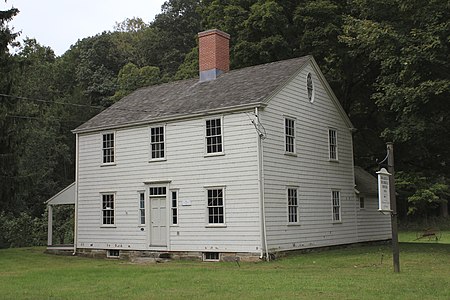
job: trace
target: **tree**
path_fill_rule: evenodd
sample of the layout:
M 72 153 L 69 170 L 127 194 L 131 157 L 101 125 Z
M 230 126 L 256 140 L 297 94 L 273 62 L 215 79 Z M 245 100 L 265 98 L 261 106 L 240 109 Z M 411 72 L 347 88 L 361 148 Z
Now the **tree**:
M 2 71 L 2 76 L 0 76 L 0 106 L 0 210 L 11 211 L 16 209 L 15 200 L 15 191 L 18 186 L 18 168 L 15 154 L 16 138 L 14 134 L 16 125 L 11 117 L 16 109 L 16 102 L 4 95 L 9 95 L 11 90 L 12 80 L 12 71 L 14 67 L 14 63 L 8 50 L 8 46 L 15 44 L 14 40 L 19 35 L 10 28 L 9 29 L 8 23 L 12 18 L 18 14 L 19 10 L 14 8 L 4 11 L 0 11 L 0 68 Z

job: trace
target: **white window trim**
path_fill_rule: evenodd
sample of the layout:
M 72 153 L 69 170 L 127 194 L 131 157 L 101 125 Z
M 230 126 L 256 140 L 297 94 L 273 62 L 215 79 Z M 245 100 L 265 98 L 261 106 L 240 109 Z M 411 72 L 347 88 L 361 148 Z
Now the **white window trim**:
M 105 131 L 107 132 L 103 132 L 100 134 L 101 156 L 100 154 L 101 164 L 100 166 L 115 166 L 116 164 L 116 152 L 117 148 L 116 137 L 116 131 Z M 113 134 L 114 140 L 114 145 L 113 149 L 114 151 L 113 160 L 115 161 L 104 163 L 103 160 L 104 156 L 103 151 L 104 150 L 103 145 L 103 136 L 107 134 Z
M 145 227 L 148 220 L 147 215 L 147 199 L 145 190 L 140 190 L 137 192 L 138 196 L 138 227 Z M 144 196 L 144 208 L 143 208 L 140 207 L 140 199 L 142 193 Z M 141 220 L 141 212 L 142 208 L 144 212 L 145 223 L 142 223 Z
M 169 190 L 170 212 L 170 226 L 174 227 L 178 227 L 179 225 L 179 189 L 171 189 Z M 173 221 L 173 210 L 174 208 L 172 204 L 173 199 L 172 198 L 172 193 L 175 192 L 177 196 L 176 202 L 177 216 L 177 224 L 174 224 Z
M 116 197 L 116 192 L 111 191 L 109 192 L 100 192 L 100 227 L 103 228 L 116 228 L 117 226 L 116 227 L 117 222 L 116 217 L 117 204 Z M 114 205 L 113 212 L 114 224 L 103 224 L 103 195 L 113 195 L 113 201 Z
M 203 132 L 204 136 L 204 157 L 221 156 L 225 155 L 225 151 L 224 132 L 224 117 L 222 116 L 217 116 L 213 117 L 209 117 L 203 120 L 204 130 Z M 221 125 L 221 133 L 222 151 L 220 152 L 208 153 L 207 150 L 207 145 L 206 126 L 206 121 L 210 120 L 214 120 L 215 119 L 220 119 Z
M 286 189 L 286 195 L 287 213 L 287 225 L 290 226 L 296 225 L 300 225 L 300 218 L 299 214 L 300 210 L 299 199 L 299 187 L 297 186 L 287 186 Z M 296 190 L 297 206 L 296 204 L 297 212 L 296 210 L 297 221 L 295 222 L 290 222 L 289 219 L 289 206 L 290 208 L 289 201 L 289 190 L 292 189 Z
M 167 151 L 166 128 L 166 124 L 161 125 L 151 126 L 149 128 L 149 162 L 164 161 L 168 160 L 167 159 Z M 157 127 L 162 127 L 163 129 L 164 148 L 164 157 L 158 158 L 152 158 L 152 151 L 151 132 L 152 128 L 159 128 Z
M 313 77 L 313 73 L 309 72 L 306 75 L 306 84 L 307 90 L 306 88 L 307 93 L 307 97 L 309 102 L 312 103 L 314 103 L 315 99 L 315 86 Z M 312 94 L 311 99 L 309 99 L 308 88 L 308 76 L 311 75 L 312 89 Z
M 283 142 L 284 154 L 288 156 L 297 156 L 297 118 L 287 115 L 283 115 Z M 286 129 L 286 119 L 288 119 L 294 121 L 294 131 L 293 152 L 290 152 L 286 151 L 286 144 L 287 140 Z
M 339 160 L 339 149 L 338 144 L 339 146 L 338 139 L 338 131 L 336 128 L 328 127 L 327 131 L 328 147 L 328 157 L 329 161 L 334 162 L 338 162 Z M 330 136 L 330 132 L 332 129 L 335 133 L 336 145 L 336 158 L 331 158 L 331 151 Z
M 222 185 L 214 186 L 216 185 L 212 186 L 204 186 L 205 200 L 205 227 L 210 228 L 222 228 L 227 227 L 226 222 L 226 186 Z M 215 189 L 222 189 L 223 207 L 223 223 L 209 223 L 209 219 L 208 200 L 208 190 L 212 190 Z
M 338 224 L 342 223 L 342 202 L 341 191 L 338 189 L 332 189 L 330 195 L 331 193 L 331 210 L 332 214 L 331 219 L 334 224 Z M 338 192 L 339 194 L 339 220 L 335 220 L 334 217 L 334 205 L 333 192 Z

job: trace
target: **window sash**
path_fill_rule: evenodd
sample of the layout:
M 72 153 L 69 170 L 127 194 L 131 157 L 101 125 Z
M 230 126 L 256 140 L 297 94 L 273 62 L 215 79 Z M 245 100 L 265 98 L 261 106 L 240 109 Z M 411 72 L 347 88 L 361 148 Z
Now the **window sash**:
M 295 120 L 287 118 L 285 118 L 285 151 L 288 153 L 295 153 Z
M 171 191 L 171 215 L 172 225 L 178 225 L 178 191 Z
M 208 189 L 207 192 L 207 201 L 208 219 L 208 223 L 211 224 L 224 224 L 224 190 L 225 189 L 222 188 L 218 189 Z
M 102 194 L 102 224 L 105 225 L 114 225 L 114 205 L 115 207 L 114 200 L 114 194 Z
M 298 204 L 297 189 L 295 188 L 288 188 L 288 222 L 291 223 L 298 223 Z
M 162 126 L 158 127 L 152 127 L 151 130 L 151 159 L 160 159 L 165 158 L 165 145 L 164 132 L 164 128 L 165 127 Z
M 341 221 L 341 213 L 340 196 L 340 192 L 338 191 L 332 191 L 332 206 L 333 208 L 332 213 L 333 217 L 333 221 Z
M 146 221 L 145 208 L 145 194 L 144 192 L 140 192 L 139 195 L 139 221 L 140 225 L 145 225 Z
M 206 139 L 206 151 L 208 154 L 213 153 L 219 153 L 223 152 L 222 135 L 222 127 L 221 118 L 216 118 L 218 119 L 214 119 L 206 120 L 206 131 L 205 135 Z
M 337 140 L 337 131 L 333 129 L 329 129 L 329 158 L 332 160 L 337 160 L 338 156 L 337 155 L 337 147 L 338 149 Z
M 103 163 L 113 163 L 114 161 L 114 133 L 107 133 L 102 135 L 102 159 Z

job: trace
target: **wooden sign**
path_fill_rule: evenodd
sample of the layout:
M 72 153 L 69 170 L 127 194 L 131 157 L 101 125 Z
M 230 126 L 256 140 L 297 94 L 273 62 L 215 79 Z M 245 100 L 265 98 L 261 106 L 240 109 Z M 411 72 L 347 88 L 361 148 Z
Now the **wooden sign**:
M 384 168 L 383 167 L 380 171 L 376 172 L 378 175 L 378 185 L 379 207 L 379 211 L 391 212 L 390 197 L 390 192 L 389 177 L 392 175 Z

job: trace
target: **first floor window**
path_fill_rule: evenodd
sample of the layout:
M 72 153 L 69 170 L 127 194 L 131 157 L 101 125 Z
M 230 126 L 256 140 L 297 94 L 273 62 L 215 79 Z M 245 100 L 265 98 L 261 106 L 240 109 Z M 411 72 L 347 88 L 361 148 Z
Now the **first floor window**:
M 297 189 L 295 188 L 288 188 L 288 222 L 291 223 L 298 223 L 298 206 Z
M 222 131 L 221 118 L 216 118 L 218 119 L 214 119 L 206 120 L 206 150 L 207 154 L 214 153 L 219 153 L 223 152 L 222 141 Z
M 144 192 L 140 192 L 139 195 L 139 221 L 140 225 L 145 225 L 146 220 L 145 215 L 145 194 Z
M 365 201 L 364 197 L 360 197 L 359 200 L 359 205 L 361 209 L 365 208 Z
M 114 163 L 115 159 L 114 158 L 114 133 L 107 133 L 102 135 L 102 161 L 104 164 L 109 163 Z
M 290 153 L 295 153 L 295 120 L 287 118 L 285 118 L 285 152 Z
M 338 191 L 332 191 L 332 209 L 333 221 L 337 221 L 335 222 L 341 221 L 341 213 L 340 196 L 340 192 Z
M 329 129 L 329 159 L 332 160 L 337 160 L 338 158 L 338 152 L 337 135 L 337 131 L 334 129 Z
M 164 128 L 165 127 L 161 126 L 159 127 L 155 127 L 151 128 L 151 159 L 161 159 L 165 157 L 165 153 L 164 132 Z
M 208 219 L 208 223 L 211 224 L 224 224 L 224 190 L 223 188 L 220 188 L 216 189 L 208 189 L 207 192 L 207 199 Z
M 102 194 L 102 224 L 105 225 L 114 225 L 114 194 Z
M 172 225 L 177 225 L 178 223 L 178 191 L 171 191 L 171 205 L 172 221 Z

